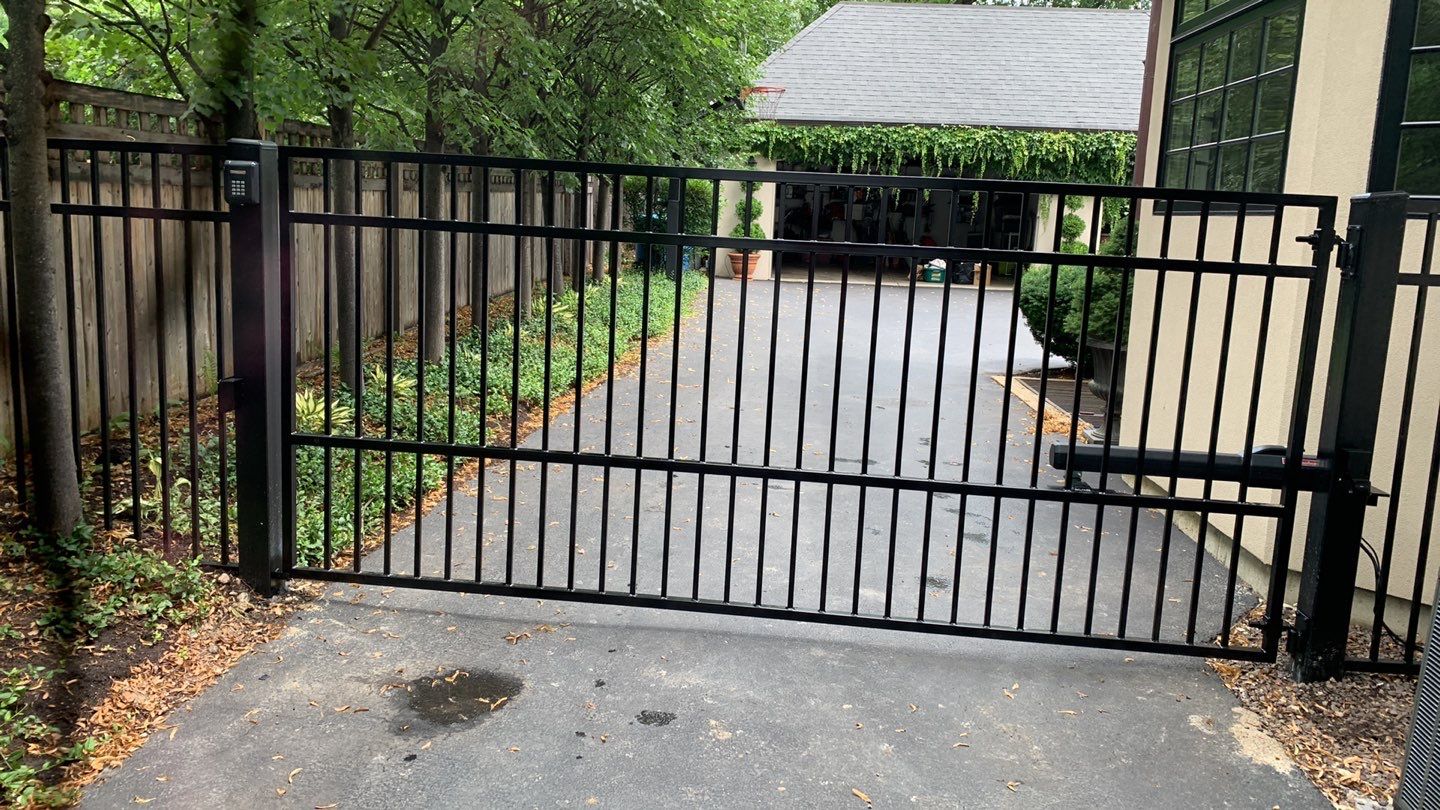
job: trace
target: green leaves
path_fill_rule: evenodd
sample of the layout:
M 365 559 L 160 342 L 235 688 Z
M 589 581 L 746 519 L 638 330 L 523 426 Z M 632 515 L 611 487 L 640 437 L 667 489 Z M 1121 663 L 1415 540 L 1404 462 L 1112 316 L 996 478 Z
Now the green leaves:
M 1136 141 L 1134 134 L 1114 132 L 1025 131 L 967 127 L 876 126 L 789 126 L 761 120 L 747 125 L 745 135 L 749 149 L 774 160 L 805 165 L 830 165 L 843 172 L 899 174 L 908 163 L 918 163 L 924 175 L 954 174 L 975 177 L 1111 184 L 1128 183 Z

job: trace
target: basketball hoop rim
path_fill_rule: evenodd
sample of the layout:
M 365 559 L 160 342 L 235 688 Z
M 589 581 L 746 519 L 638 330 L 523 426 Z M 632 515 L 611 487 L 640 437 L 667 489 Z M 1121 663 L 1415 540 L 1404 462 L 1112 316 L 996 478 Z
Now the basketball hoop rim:
M 747 88 L 743 94 L 743 98 L 746 103 L 754 103 L 756 116 L 766 116 L 774 113 L 777 108 L 781 97 L 786 91 L 785 87 L 761 85 Z

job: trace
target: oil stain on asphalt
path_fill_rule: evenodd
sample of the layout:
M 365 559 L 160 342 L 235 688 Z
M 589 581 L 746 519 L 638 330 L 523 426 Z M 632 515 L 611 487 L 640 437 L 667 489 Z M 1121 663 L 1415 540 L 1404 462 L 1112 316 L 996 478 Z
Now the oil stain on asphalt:
M 502 708 L 523 690 L 523 682 L 513 675 L 487 670 L 468 671 L 463 669 L 451 669 L 443 673 L 412 679 L 407 685 L 407 705 L 418 717 L 434 725 L 447 726 L 481 721 Z

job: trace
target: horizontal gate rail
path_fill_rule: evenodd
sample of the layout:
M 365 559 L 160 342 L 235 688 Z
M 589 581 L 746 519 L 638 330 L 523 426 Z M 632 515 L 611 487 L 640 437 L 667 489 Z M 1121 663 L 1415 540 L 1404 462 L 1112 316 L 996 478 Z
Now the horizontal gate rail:
M 674 246 L 743 251 L 801 252 L 816 249 L 815 240 L 764 239 L 538 225 L 470 222 L 399 217 L 293 212 L 289 218 L 296 224 L 348 226 L 410 231 L 562 239 L 587 239 L 659 246 Z M 882 244 L 844 241 L 824 243 L 828 251 L 856 257 L 925 258 L 980 262 L 1015 262 L 1029 264 L 1062 264 L 1076 261 L 1075 255 L 1061 252 L 932 246 L 911 244 Z M 1308 279 L 1316 275 L 1314 266 L 1234 262 L 1191 259 L 1151 259 L 1096 254 L 1083 260 L 1097 269 L 1161 269 L 1180 272 Z
M 1039 488 L 856 473 L 673 458 L 621 455 L 460 444 L 295 432 L 289 439 L 294 446 L 325 447 L 491 460 L 512 460 L 573 467 L 607 467 L 635 470 L 826 484 L 836 486 L 884 488 L 902 491 L 1079 504 L 1120 506 L 1132 508 L 1205 510 L 1217 514 L 1241 514 L 1262 517 L 1281 517 L 1285 512 L 1280 505 L 1252 502 L 1239 502 L 1107 492 L 1085 489 Z
M 281 146 L 286 160 L 356 161 L 479 168 L 483 169 L 609 175 L 655 179 L 697 179 L 709 181 L 782 183 L 788 185 L 850 186 L 894 189 L 1023 194 L 1077 194 L 1146 201 L 1245 205 L 1256 211 L 1263 206 L 1322 209 L 1336 205 L 1336 197 L 1322 195 L 1211 190 L 1050 181 L 1009 180 L 961 177 L 894 175 L 695 167 L 577 161 L 323 147 Z
M 1218 649 L 1208 646 L 1091 634 L 1016 630 L 1005 628 L 888 618 L 881 615 L 825 612 L 686 597 L 663 597 L 655 595 L 516 585 L 421 576 L 371 574 L 344 570 L 303 569 L 303 576 L 315 580 L 387 587 L 410 586 L 445 592 L 481 594 L 542 601 L 560 599 L 582 603 L 683 611 L 771 620 L 800 621 L 820 624 L 1010 641 L 1025 641 L 1086 648 L 1145 652 L 1198 657 L 1214 657 Z M 1266 661 L 1274 658 L 1263 650 L 1235 648 L 1223 653 L 1226 658 L 1243 661 Z

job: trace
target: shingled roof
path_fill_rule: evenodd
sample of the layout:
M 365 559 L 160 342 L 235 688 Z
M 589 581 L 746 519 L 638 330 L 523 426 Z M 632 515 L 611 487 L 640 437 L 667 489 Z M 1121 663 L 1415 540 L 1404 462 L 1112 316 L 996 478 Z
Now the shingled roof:
M 1149 14 L 1143 11 L 848 2 L 837 4 L 764 62 L 760 85 L 786 88 L 775 111 L 762 116 L 785 123 L 963 125 L 1026 129 L 1135 131 L 1138 125 Z

